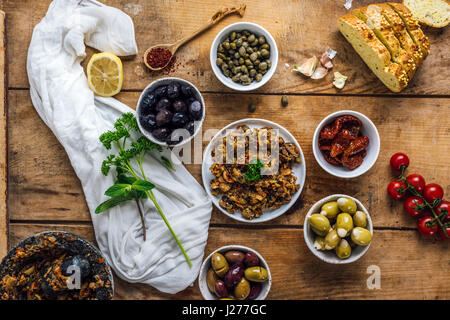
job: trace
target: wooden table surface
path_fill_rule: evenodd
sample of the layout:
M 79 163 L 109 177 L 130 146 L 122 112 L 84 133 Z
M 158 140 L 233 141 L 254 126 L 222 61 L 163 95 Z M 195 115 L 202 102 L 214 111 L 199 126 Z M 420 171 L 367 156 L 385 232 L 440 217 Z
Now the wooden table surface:
M 203 129 L 221 128 L 233 121 L 248 117 L 263 118 L 274 121 L 287 128 L 301 144 L 306 159 L 307 177 L 300 201 L 288 213 L 267 223 L 252 225 L 235 222 L 214 208 L 205 255 L 223 244 L 242 244 L 258 250 L 266 259 L 272 271 L 273 281 L 269 299 L 450 299 L 450 264 L 449 243 L 421 237 L 415 229 L 415 220 L 404 213 L 401 202 L 390 201 L 385 188 L 393 176 L 389 166 L 389 157 L 398 150 L 407 153 L 412 161 L 408 173 L 420 173 L 427 181 L 441 184 L 446 194 L 450 195 L 450 128 L 449 29 L 424 29 L 431 41 L 431 54 L 420 68 L 409 86 L 400 94 L 391 94 L 370 71 L 337 30 L 336 19 L 347 12 L 343 1 L 248 0 L 245 18 L 228 17 L 181 49 L 177 55 L 177 66 L 170 75 L 190 80 L 202 91 L 207 107 Z M 25 237 L 44 230 L 65 229 L 95 242 L 90 217 L 80 184 L 62 147 L 34 110 L 30 98 L 26 67 L 26 56 L 33 28 L 44 16 L 51 0 L 3 0 L 0 7 L 7 15 L 7 61 L 8 93 L 7 122 L 7 213 L 9 217 L 9 248 Z M 146 70 L 141 60 L 142 53 L 152 44 L 171 42 L 195 30 L 221 5 L 216 1 L 167 0 L 163 1 L 125 0 L 103 0 L 104 3 L 128 12 L 134 21 L 139 55 L 124 61 L 125 78 L 123 91 L 116 97 L 134 108 L 141 91 L 151 81 L 166 75 Z M 371 213 L 374 225 L 374 241 L 365 256 L 353 264 L 339 266 L 322 263 L 307 248 L 303 238 L 303 223 L 306 212 L 315 201 L 334 193 L 344 193 L 360 199 Z M 279 64 L 273 77 L 262 89 L 246 94 L 233 92 L 222 85 L 215 77 L 210 67 L 209 52 L 213 38 L 224 26 L 238 21 L 249 21 L 262 25 L 275 37 L 279 51 Z M 335 178 L 323 171 L 313 157 L 311 144 L 314 129 L 327 114 L 342 109 L 351 109 L 364 113 L 376 124 L 381 137 L 381 151 L 376 165 L 362 177 L 347 180 Z M 313 55 L 319 56 L 329 46 L 337 51 L 333 70 L 349 76 L 346 86 L 340 91 L 332 86 L 332 72 L 323 80 L 311 80 L 293 73 L 285 64 L 294 65 Z M 163 294 L 146 285 L 129 284 L 116 277 L 116 299 L 201 299 L 197 284 L 176 295 Z M 369 290 L 365 282 L 369 276 L 366 269 L 374 264 L 381 269 L 381 289 Z M 190 171 L 201 184 L 201 165 L 187 165 Z M 282 93 L 289 97 L 289 106 L 283 109 L 279 103 Z M 257 102 L 256 113 L 248 113 L 248 102 Z M 354 7 L 372 3 L 365 0 L 352 2 Z M 89 49 L 86 63 L 94 50 Z M 226 0 L 223 5 L 237 4 Z

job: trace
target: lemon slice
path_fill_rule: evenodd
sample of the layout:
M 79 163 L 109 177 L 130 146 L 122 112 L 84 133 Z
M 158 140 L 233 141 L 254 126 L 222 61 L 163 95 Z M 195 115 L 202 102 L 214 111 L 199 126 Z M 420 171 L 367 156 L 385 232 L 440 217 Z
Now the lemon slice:
M 120 58 L 113 54 L 106 52 L 94 54 L 89 61 L 87 68 L 87 72 L 88 84 L 91 90 L 97 95 L 105 97 L 110 97 L 115 95 L 120 92 L 123 82 L 123 67 Z

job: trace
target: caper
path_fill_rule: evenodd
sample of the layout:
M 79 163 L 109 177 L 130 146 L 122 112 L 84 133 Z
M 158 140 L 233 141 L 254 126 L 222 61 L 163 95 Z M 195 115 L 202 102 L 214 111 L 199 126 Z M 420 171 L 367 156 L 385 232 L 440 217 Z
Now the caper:
M 252 69 L 250 69 L 249 71 L 249 75 L 252 79 L 253 78 L 256 76 L 257 72 L 254 68 Z
M 252 47 L 253 46 L 257 46 L 258 45 L 258 41 L 256 38 L 254 41 L 250 43 Z
M 260 36 L 258 39 L 259 44 L 263 45 L 264 43 L 265 45 L 266 40 L 264 36 Z
M 229 268 L 229 267 L 228 263 L 226 259 L 222 254 L 218 253 L 214 253 L 211 259 L 211 264 L 213 269 L 219 277 L 223 277 L 228 272 Z
M 223 63 L 224 62 L 222 58 L 217 58 L 216 61 L 216 65 L 220 67 Z
M 250 284 L 248 280 L 244 278 L 241 278 L 241 279 L 235 287 L 234 290 L 234 294 L 235 298 L 239 300 L 243 300 L 245 299 L 249 296 L 251 289 L 251 288 Z
M 247 30 L 243 30 L 242 33 L 244 36 L 250 36 L 250 32 Z
M 241 71 L 246 74 L 248 74 L 248 70 L 246 66 L 244 65 L 241 66 Z
M 313 245 L 315 249 L 322 251 L 326 250 L 325 249 L 325 240 L 324 238 L 320 236 L 316 236 L 315 240 Z
M 265 70 L 260 70 L 260 73 L 263 75 L 267 73 L 267 69 Z
M 223 72 L 226 77 L 230 77 L 231 73 L 229 69 L 224 70 Z
M 332 202 L 328 202 L 323 205 L 322 205 L 320 213 L 330 219 L 334 219 L 337 215 L 339 213 L 339 209 L 338 205 L 336 201 L 330 201 Z
M 230 40 L 233 41 L 236 39 L 236 32 L 233 31 L 230 35 Z
M 240 52 L 235 52 L 234 57 L 235 59 L 239 59 L 241 57 L 240 50 L 238 51 Z
M 260 266 L 256 266 L 254 267 L 250 267 L 245 270 L 244 273 L 245 278 L 250 281 L 257 282 L 263 282 L 267 280 L 268 278 L 268 273 L 266 269 Z
M 286 107 L 288 104 L 289 103 L 288 100 L 287 96 L 285 96 L 283 95 L 281 99 L 281 103 L 283 107 Z
M 268 70 L 271 66 L 271 62 L 270 59 L 266 59 L 265 61 L 268 67 Z
M 230 56 L 234 56 L 236 52 L 234 49 L 230 49 L 229 51 L 228 49 L 228 52 Z
M 332 231 L 329 231 L 325 238 L 325 249 L 328 250 L 335 249 L 338 244 L 340 240 L 340 238 L 338 235 L 337 231 L 333 229 L 330 230 Z
M 255 78 L 256 81 L 259 82 L 262 80 L 262 74 L 260 73 L 258 73 Z
M 246 49 L 249 47 L 249 43 L 246 41 L 245 40 L 242 44 L 242 47 Z
M 265 62 L 261 62 L 258 66 L 259 69 L 262 70 L 267 70 L 267 63 Z
M 236 44 L 237 43 L 234 42 L 230 43 L 230 48 L 234 50 L 238 49 L 237 48 Z
M 221 68 L 223 72 L 229 68 L 227 64 L 223 64 L 222 63 Z
M 322 236 L 326 236 L 330 228 L 330 224 L 329 219 L 324 216 L 320 214 L 314 214 L 309 217 L 309 221 L 312 229 L 317 235 Z
M 239 60 L 237 59 L 233 59 L 233 61 L 232 61 L 235 66 L 239 66 Z
M 256 111 L 257 107 L 257 106 L 254 102 L 250 102 L 252 103 L 249 103 L 248 108 L 249 112 L 253 113 L 254 112 Z
M 239 64 L 242 65 L 245 63 L 245 62 L 244 58 L 240 57 L 239 60 Z
M 348 235 L 348 234 L 353 228 L 353 220 L 350 214 L 346 213 L 340 213 L 337 217 L 336 222 L 336 226 L 338 235 L 342 238 L 343 238 Z
M 337 201 L 339 208 L 342 212 L 346 212 L 352 215 L 357 211 L 357 206 L 354 200 L 347 198 L 341 197 L 343 198 L 339 198 Z
M 349 256 L 350 258 L 351 252 L 352 252 L 351 247 L 347 240 L 343 239 L 341 239 L 336 249 L 336 255 L 341 259 L 347 259 Z
M 356 212 L 353 217 L 354 224 L 356 227 L 360 227 L 365 228 L 367 225 L 367 218 L 366 214 L 362 211 L 356 211 Z
M 222 60 L 226 60 L 226 56 L 222 53 L 218 53 L 218 57 L 222 59 Z
M 237 66 L 232 69 L 233 74 L 236 74 L 240 72 L 241 71 L 241 67 L 239 66 Z
M 255 53 L 250 54 L 250 57 L 249 57 L 251 61 L 253 61 L 257 60 L 257 53 L 253 52 Z
M 224 47 L 220 44 L 218 48 L 218 52 L 220 53 L 224 53 L 225 51 Z
M 249 77 L 247 77 L 249 76 L 245 74 L 240 77 L 240 80 L 242 83 L 246 83 L 250 81 Z
M 248 47 L 246 50 L 247 54 L 251 54 L 255 51 L 250 47 Z
M 229 50 L 230 48 L 230 43 L 229 42 L 225 42 L 224 41 L 223 46 L 226 50 Z
M 243 42 L 242 38 L 239 38 L 236 42 L 236 46 L 239 47 L 241 47 Z
M 265 43 L 266 44 L 261 45 L 260 49 L 262 50 L 263 49 L 269 50 L 270 48 L 269 44 Z
M 245 59 L 245 64 L 248 66 L 253 66 L 253 64 L 251 60 L 249 59 Z
M 361 227 L 354 227 L 351 233 L 351 238 L 357 245 L 366 246 L 370 243 L 372 239 L 372 235 L 369 230 L 366 229 Z
M 261 52 L 261 56 L 265 58 L 268 58 L 270 56 L 270 52 L 266 49 L 262 49 Z
M 250 34 L 252 35 L 248 36 L 248 39 L 246 39 L 250 42 L 253 42 L 255 39 L 256 38 L 254 34 Z
M 240 56 L 244 56 L 246 52 L 246 50 L 242 45 L 239 49 L 239 54 Z
M 262 62 L 258 59 L 256 59 L 254 62 L 255 65 L 258 65 Z
M 239 79 L 240 75 L 234 75 L 231 79 L 233 80 L 231 81 L 238 83 L 239 81 Z

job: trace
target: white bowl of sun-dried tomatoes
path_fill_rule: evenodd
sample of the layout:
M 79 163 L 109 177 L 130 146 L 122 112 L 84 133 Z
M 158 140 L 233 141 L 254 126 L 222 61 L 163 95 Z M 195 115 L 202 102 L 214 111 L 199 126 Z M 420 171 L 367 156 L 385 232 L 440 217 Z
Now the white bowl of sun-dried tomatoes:
M 334 176 L 342 178 L 355 178 L 365 173 L 372 168 L 378 157 L 380 149 L 380 139 L 378 131 L 374 123 L 366 116 L 361 113 L 350 110 L 343 110 L 331 114 L 325 117 L 316 128 L 312 142 L 314 156 L 319 165 L 327 172 Z

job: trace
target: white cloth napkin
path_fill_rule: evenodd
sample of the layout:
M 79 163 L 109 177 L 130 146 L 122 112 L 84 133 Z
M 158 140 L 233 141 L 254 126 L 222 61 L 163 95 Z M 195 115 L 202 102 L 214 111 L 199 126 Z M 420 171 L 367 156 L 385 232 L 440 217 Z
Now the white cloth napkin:
M 114 121 L 123 113 L 132 110 L 113 98 L 97 98 L 88 87 L 86 78 L 80 63 L 85 57 L 85 43 L 99 50 L 111 52 L 118 55 L 133 55 L 138 53 L 132 19 L 121 11 L 92 0 L 55 0 L 51 4 L 45 18 L 35 27 L 28 53 L 27 68 L 32 102 L 42 119 L 51 129 L 65 149 L 73 167 L 82 184 L 87 203 L 90 211 L 98 245 L 110 265 L 119 277 L 130 282 L 146 283 L 164 292 L 174 294 L 184 289 L 195 281 L 201 264 L 207 239 L 212 205 L 204 190 L 182 165 L 175 165 L 176 172 L 169 170 L 160 163 L 160 153 L 146 156 L 144 167 L 147 176 L 156 186 L 154 192 L 158 202 L 193 263 L 193 268 L 189 267 L 181 251 L 150 200 L 146 200 L 144 206 L 147 229 L 147 241 L 143 242 L 142 227 L 135 203 L 130 202 L 113 208 L 101 214 L 94 214 L 95 207 L 106 199 L 103 192 L 113 184 L 113 175 L 103 176 L 100 170 L 102 162 L 109 153 L 99 141 L 100 134 L 112 128 Z M 169 150 L 164 150 L 170 160 Z

